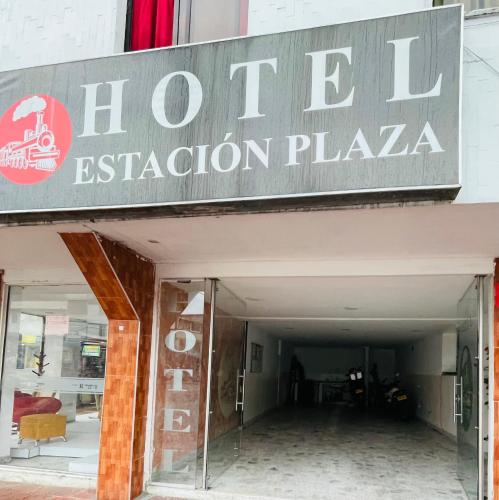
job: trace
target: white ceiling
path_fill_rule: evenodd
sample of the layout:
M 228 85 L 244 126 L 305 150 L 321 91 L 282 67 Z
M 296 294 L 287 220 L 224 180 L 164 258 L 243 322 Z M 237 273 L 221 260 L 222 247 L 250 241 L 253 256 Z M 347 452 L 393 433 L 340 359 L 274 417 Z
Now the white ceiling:
M 216 307 L 249 321 L 272 335 L 297 341 L 319 342 L 392 344 L 442 332 L 454 328 L 458 319 L 457 304 L 473 280 L 472 276 L 398 276 L 386 277 L 230 278 L 222 279 Z
M 443 204 L 434 206 L 399 207 L 326 211 L 198 217 L 191 217 L 43 225 L 35 227 L 0 227 L 0 269 L 30 269 L 37 275 L 44 269 L 77 269 L 57 233 L 67 231 L 97 231 L 110 238 L 121 242 L 159 264 L 238 262 L 276 261 L 381 259 L 462 258 L 486 258 L 491 260 L 499 255 L 499 204 L 464 205 Z
M 395 274 L 470 274 L 483 272 L 484 266 L 491 271 L 493 259 L 499 255 L 499 232 L 496 227 L 499 216 L 499 204 L 461 205 L 442 204 L 436 205 L 304 212 L 173 218 L 56 224 L 46 224 L 33 227 L 23 226 L 0 227 L 0 269 L 6 270 L 6 281 L 12 283 L 84 283 L 84 279 L 59 236 L 59 232 L 95 231 L 124 244 L 159 264 L 158 273 L 165 278 L 183 277 L 190 278 L 204 277 L 297 275 L 388 274 L 386 263 L 398 261 Z M 281 273 L 283 262 L 288 271 Z M 371 268 L 365 273 L 366 262 Z M 327 262 L 335 264 L 326 269 Z M 431 270 L 426 263 L 432 261 Z
M 143 221 L 103 222 L 86 225 L 117 240 L 127 242 L 139 251 L 160 263 L 168 262 L 244 260 L 250 261 L 284 259 L 337 259 L 361 257 L 382 258 L 451 255 L 456 256 L 469 255 L 473 256 L 484 255 L 494 257 L 499 256 L 499 234 L 497 223 L 499 219 L 499 205 L 459 205 L 444 204 L 412 207 L 398 207 L 290 213 L 161 219 Z
M 57 232 L 95 231 L 121 242 L 157 263 L 160 277 L 222 277 L 224 282 L 245 304 L 234 298 L 242 313 L 277 335 L 301 337 L 306 334 L 320 340 L 335 334 L 338 342 L 345 336 L 352 342 L 363 342 L 374 338 L 386 342 L 438 332 L 455 324 L 457 302 L 474 274 L 482 272 L 475 262 L 485 262 L 491 271 L 494 258 L 499 256 L 499 205 L 490 204 L 470 205 L 441 204 L 327 211 L 174 218 L 41 225 L 34 227 L 0 227 L 0 269 L 5 269 L 7 283 L 84 283 L 84 279 Z M 386 263 L 398 261 L 397 272 L 388 273 Z M 270 278 L 284 275 L 305 277 L 282 279 Z M 283 262 L 287 265 L 287 273 L 278 272 Z M 363 272 L 366 261 L 370 263 L 370 273 Z M 463 259 L 471 263 L 467 266 L 458 266 Z M 329 274 L 330 278 L 305 278 Z M 336 268 L 328 267 L 334 260 Z M 359 307 L 355 311 L 344 307 Z
M 439 334 L 443 332 L 454 331 L 455 322 L 450 320 L 442 321 L 436 320 L 424 321 L 420 320 L 415 321 L 400 319 L 393 321 L 384 321 L 376 322 L 369 320 L 354 322 L 334 320 L 326 320 L 328 321 L 294 320 L 277 321 L 273 320 L 260 320 L 251 322 L 266 334 L 301 345 L 310 345 L 325 344 L 347 346 L 365 345 L 374 346 L 391 347 L 418 339 L 426 336 Z

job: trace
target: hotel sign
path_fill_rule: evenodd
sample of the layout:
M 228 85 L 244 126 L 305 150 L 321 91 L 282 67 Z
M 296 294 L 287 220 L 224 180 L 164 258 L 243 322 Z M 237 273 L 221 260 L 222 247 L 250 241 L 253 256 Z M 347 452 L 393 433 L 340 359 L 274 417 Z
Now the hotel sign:
M 367 201 L 374 192 L 381 199 L 418 192 L 426 199 L 454 198 L 460 186 L 460 94 L 462 7 L 449 7 L 390 17 L 270 35 L 143 52 L 0 73 L 0 213 L 204 203 L 302 197 L 352 195 L 356 200 Z

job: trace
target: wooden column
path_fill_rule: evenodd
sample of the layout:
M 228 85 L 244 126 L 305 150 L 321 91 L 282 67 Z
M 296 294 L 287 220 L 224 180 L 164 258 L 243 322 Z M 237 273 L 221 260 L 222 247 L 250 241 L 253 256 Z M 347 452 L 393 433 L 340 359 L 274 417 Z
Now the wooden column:
M 106 362 L 106 371 L 101 428 L 97 498 L 105 500 L 127 500 L 140 495 L 143 485 L 144 457 L 150 353 L 151 349 L 154 290 L 154 264 L 124 246 L 92 233 L 63 233 L 61 236 L 109 320 Z

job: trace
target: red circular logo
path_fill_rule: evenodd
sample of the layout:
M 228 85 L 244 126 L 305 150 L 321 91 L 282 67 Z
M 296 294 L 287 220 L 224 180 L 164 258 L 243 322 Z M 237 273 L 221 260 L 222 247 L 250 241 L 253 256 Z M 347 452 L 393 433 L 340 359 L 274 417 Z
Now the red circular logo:
M 34 184 L 44 181 L 54 173 L 62 164 L 70 148 L 72 136 L 72 130 L 70 117 L 64 105 L 50 95 L 38 95 L 26 96 L 15 103 L 6 111 L 0 119 L 0 173 L 11 182 L 18 184 Z

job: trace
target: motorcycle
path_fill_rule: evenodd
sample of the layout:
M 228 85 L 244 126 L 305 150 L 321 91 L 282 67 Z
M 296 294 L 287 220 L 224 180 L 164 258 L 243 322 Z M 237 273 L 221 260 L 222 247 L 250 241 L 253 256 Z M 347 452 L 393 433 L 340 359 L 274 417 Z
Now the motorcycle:
M 393 383 L 388 386 L 384 394 L 385 400 L 385 405 L 388 411 L 396 418 L 402 420 L 408 420 L 411 415 L 411 408 L 408 393 L 402 388 L 397 374 Z
M 349 388 L 352 402 L 353 406 L 363 407 L 365 395 L 364 378 L 362 369 L 358 368 L 351 368 L 347 374 L 349 384 Z

